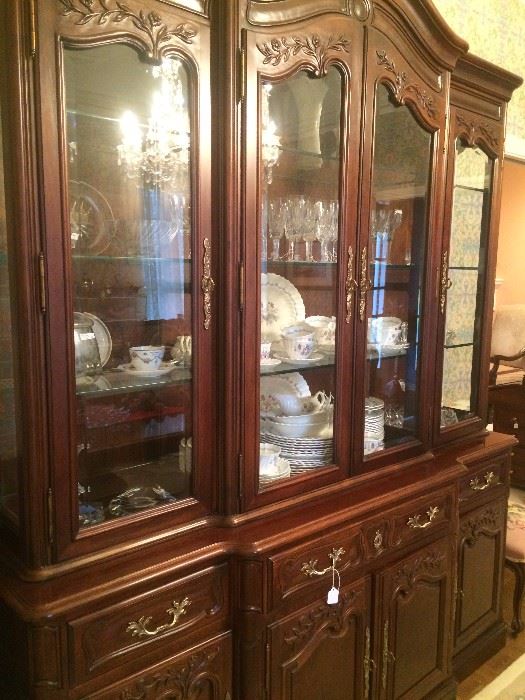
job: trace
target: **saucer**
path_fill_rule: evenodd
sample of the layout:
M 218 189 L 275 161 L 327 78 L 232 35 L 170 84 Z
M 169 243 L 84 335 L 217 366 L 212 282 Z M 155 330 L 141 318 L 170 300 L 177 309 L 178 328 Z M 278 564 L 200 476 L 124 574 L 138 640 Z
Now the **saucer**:
M 131 363 L 119 365 L 118 368 L 124 371 L 125 373 L 139 377 L 149 378 L 163 375 L 168 373 L 174 370 L 176 366 L 173 362 L 163 362 L 159 368 L 155 370 L 139 370 L 134 367 Z
M 286 362 L 290 364 L 296 364 L 298 365 L 309 364 L 317 362 L 324 357 L 322 353 L 314 353 L 306 358 L 297 359 L 286 356 L 282 354 L 276 355 L 280 360 Z
M 260 360 L 260 363 L 261 367 L 271 367 L 279 365 L 282 361 L 281 359 L 273 358 L 268 358 Z

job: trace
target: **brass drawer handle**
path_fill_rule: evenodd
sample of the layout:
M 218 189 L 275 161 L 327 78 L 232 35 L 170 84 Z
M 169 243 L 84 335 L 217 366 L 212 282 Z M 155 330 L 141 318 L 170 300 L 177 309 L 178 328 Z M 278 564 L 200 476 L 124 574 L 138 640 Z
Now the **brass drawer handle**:
M 201 288 L 203 295 L 204 323 L 204 327 L 207 331 L 210 327 L 212 317 L 211 300 L 211 296 L 216 284 L 211 276 L 211 245 L 209 239 L 205 238 L 203 242 L 204 251 L 203 258 L 203 272 L 201 282 Z
M 482 482 L 479 477 L 473 478 L 470 482 L 470 488 L 475 491 L 483 491 L 493 485 L 497 485 L 499 483 L 498 478 L 494 473 L 495 472 L 490 471 L 485 474 Z
M 165 611 L 172 616 L 172 621 L 159 626 L 153 630 L 148 630 L 147 627 L 151 620 L 151 616 L 142 616 L 137 622 L 131 621 L 128 623 L 127 632 L 131 632 L 132 636 L 155 636 L 164 631 L 175 627 L 180 617 L 186 614 L 187 608 L 192 602 L 186 597 L 181 601 L 173 601 L 173 606 Z
M 345 553 L 344 548 L 333 548 L 327 557 L 332 561 L 331 565 L 319 571 L 316 567 L 319 560 L 311 560 L 302 564 L 301 571 L 304 575 L 310 577 L 317 576 L 321 576 L 335 569 L 338 562 Z
M 433 521 L 437 516 L 440 510 L 438 506 L 430 507 L 426 514 L 428 516 L 428 520 L 422 523 L 421 520 L 421 514 L 418 514 L 409 518 L 407 524 L 410 528 L 415 529 L 424 529 L 430 526 Z

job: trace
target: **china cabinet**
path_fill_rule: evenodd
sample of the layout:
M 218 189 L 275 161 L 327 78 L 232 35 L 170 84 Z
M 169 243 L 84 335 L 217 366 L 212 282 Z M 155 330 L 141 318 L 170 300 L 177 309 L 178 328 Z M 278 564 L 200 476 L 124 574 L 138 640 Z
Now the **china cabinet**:
M 454 698 L 456 680 L 505 643 L 500 601 L 509 460 L 514 438 L 485 431 L 489 338 L 506 105 L 521 79 L 470 55 L 466 43 L 449 29 L 428 0 L 128 0 L 15 0 L 0 7 L 0 349 L 0 621 L 11 643 L 0 663 L 2 692 L 13 698 L 242 700 Z

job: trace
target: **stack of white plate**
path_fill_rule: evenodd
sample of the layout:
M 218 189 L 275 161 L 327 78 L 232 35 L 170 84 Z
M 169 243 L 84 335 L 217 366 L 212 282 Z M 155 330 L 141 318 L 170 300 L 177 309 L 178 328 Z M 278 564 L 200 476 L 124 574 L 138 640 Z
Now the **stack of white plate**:
M 290 438 L 268 432 L 261 433 L 261 441 L 271 443 L 281 447 L 281 456 L 289 462 L 292 474 L 308 471 L 312 469 L 328 465 L 333 463 L 333 444 L 332 429 L 331 426 L 327 429 L 324 437 L 316 437 Z
M 384 448 L 384 425 L 385 421 L 384 400 L 374 397 L 367 397 L 365 401 L 365 416 L 364 439 L 364 454 L 367 455 Z
M 376 439 L 384 439 L 384 401 L 375 397 L 367 397 L 365 401 L 365 437 Z

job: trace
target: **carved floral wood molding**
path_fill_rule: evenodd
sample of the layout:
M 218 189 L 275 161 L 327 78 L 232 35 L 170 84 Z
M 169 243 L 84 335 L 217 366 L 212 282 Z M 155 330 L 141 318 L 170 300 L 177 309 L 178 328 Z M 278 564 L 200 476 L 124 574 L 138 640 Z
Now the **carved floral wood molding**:
M 493 536 L 501 530 L 502 524 L 501 509 L 497 507 L 491 506 L 486 509 L 481 513 L 462 522 L 460 529 L 461 539 L 470 547 L 474 546 L 478 539 L 482 536 Z
M 433 551 L 425 555 L 417 558 L 401 567 L 394 576 L 394 583 L 396 591 L 402 590 L 407 593 L 411 591 L 420 578 L 433 577 L 439 576 L 444 571 L 445 554 L 440 551 Z
M 200 697 L 200 693 L 204 690 L 204 683 L 211 679 L 215 678 L 215 674 L 210 671 L 209 666 L 218 655 L 220 651 L 219 646 L 192 655 L 184 664 L 165 668 L 156 673 L 148 675 L 134 682 L 133 686 L 123 689 L 120 693 L 120 700 L 153 700 L 160 697 L 167 697 L 166 693 L 170 692 L 169 697 L 176 697 L 182 700 L 190 700 L 196 697 Z
M 319 76 L 325 72 L 325 67 L 329 52 L 342 52 L 349 53 L 350 40 L 341 35 L 336 39 L 330 36 L 324 42 L 316 33 L 307 38 L 298 36 L 275 38 L 257 45 L 258 50 L 264 55 L 263 63 L 277 66 L 282 62 L 286 62 L 300 53 L 311 59 L 316 65 L 315 75 Z
M 500 142 L 493 129 L 488 123 L 466 117 L 463 113 L 458 112 L 456 115 L 456 122 L 458 126 L 462 128 L 462 132 L 469 146 L 474 146 L 479 139 L 483 139 L 495 151 L 499 151 Z
M 400 104 L 404 103 L 406 95 L 411 94 L 431 118 L 435 118 L 436 114 L 433 97 L 429 95 L 415 83 L 410 83 L 407 75 L 405 71 L 397 71 L 393 60 L 389 59 L 385 51 L 380 51 L 376 51 L 378 65 L 385 67 L 387 71 L 393 74 L 394 78 L 394 95 L 396 99 Z
M 196 30 L 186 23 L 181 23 L 170 29 L 158 13 L 152 11 L 146 12 L 142 10 L 134 12 L 123 2 L 116 0 L 110 4 L 110 0 L 58 0 L 63 7 L 62 14 L 74 20 L 74 24 L 81 26 L 90 24 L 101 26 L 110 23 L 119 24 L 125 22 L 131 22 L 134 27 L 143 33 L 150 48 L 147 57 L 156 62 L 160 61 L 162 46 L 176 38 L 187 44 L 191 44 L 196 34 Z
M 336 635 L 340 635 L 345 626 L 350 611 L 349 609 L 360 595 L 362 591 L 350 591 L 352 592 L 342 594 L 338 605 L 328 605 L 324 603 L 312 609 L 307 613 L 299 618 L 291 627 L 289 631 L 285 633 L 284 638 L 285 643 L 292 646 L 311 638 L 316 630 L 328 623 L 327 630 Z

